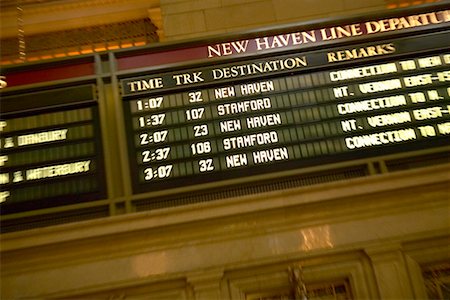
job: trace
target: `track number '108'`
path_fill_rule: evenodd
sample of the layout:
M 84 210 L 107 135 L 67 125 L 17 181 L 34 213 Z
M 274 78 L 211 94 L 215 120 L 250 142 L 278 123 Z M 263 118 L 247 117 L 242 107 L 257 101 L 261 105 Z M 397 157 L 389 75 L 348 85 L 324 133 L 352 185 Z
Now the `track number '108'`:
M 210 141 L 204 141 L 206 142 L 202 142 L 191 144 L 191 149 L 192 155 L 199 155 L 211 152 L 211 145 Z

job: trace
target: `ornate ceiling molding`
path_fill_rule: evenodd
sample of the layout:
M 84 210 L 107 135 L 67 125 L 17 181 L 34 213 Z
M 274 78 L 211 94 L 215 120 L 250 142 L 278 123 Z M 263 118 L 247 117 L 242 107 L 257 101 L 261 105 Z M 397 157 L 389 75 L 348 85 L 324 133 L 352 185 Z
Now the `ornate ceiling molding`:
M 22 5 L 25 34 L 36 34 L 45 33 L 57 30 L 67 30 L 91 26 L 105 25 L 111 23 L 127 21 L 149 17 L 147 11 L 160 8 L 160 0 L 82 0 L 78 1 L 74 0 L 20 0 Z M 1 27 L 1 38 L 14 37 L 17 33 L 17 1 L 7 0 L 3 5 L 0 11 Z

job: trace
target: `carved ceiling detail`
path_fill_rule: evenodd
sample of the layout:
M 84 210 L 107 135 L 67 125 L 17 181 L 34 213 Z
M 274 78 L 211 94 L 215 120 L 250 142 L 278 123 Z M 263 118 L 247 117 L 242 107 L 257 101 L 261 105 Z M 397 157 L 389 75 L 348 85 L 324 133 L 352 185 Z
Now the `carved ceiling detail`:
M 160 0 L 70 0 L 1 0 L 2 6 L 0 10 L 1 28 L 1 38 L 14 37 L 17 33 L 17 5 L 19 4 L 23 11 L 23 21 L 25 34 L 31 35 L 50 32 L 57 28 L 61 30 L 66 30 L 92 26 L 103 25 L 111 23 L 122 22 L 149 17 L 148 10 L 153 10 L 160 13 Z

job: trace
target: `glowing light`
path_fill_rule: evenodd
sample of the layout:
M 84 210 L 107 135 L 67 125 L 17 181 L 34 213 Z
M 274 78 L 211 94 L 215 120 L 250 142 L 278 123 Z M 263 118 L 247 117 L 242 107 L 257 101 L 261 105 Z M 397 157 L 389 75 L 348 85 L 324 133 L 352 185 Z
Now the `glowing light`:
M 334 246 L 331 238 L 330 229 L 328 225 L 304 229 L 300 230 L 300 235 L 303 242 L 300 247 L 302 251 L 309 251 L 319 249 L 324 249 L 333 248 Z

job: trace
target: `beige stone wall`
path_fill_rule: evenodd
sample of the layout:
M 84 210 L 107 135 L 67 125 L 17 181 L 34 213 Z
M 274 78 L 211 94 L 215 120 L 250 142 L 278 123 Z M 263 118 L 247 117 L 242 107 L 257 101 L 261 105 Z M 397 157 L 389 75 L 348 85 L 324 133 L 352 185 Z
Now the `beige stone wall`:
M 449 208 L 448 204 L 449 164 L 438 166 L 269 193 L 134 214 L 0 235 L 2 255 L 1 264 L 0 299 L 120 299 L 241 300 L 252 294 L 269 290 L 289 289 L 288 267 L 293 264 L 302 264 L 306 284 L 342 278 L 348 278 L 354 299 L 426 299 L 425 286 L 422 279 L 421 266 L 434 262 L 448 261 Z
M 344 0 L 221 0 L 161 0 L 160 3 L 164 24 L 165 40 L 175 40 L 199 37 L 238 31 L 279 24 L 326 18 L 337 16 L 368 13 L 385 9 L 387 3 L 383 0 L 368 0 L 362 1 Z

